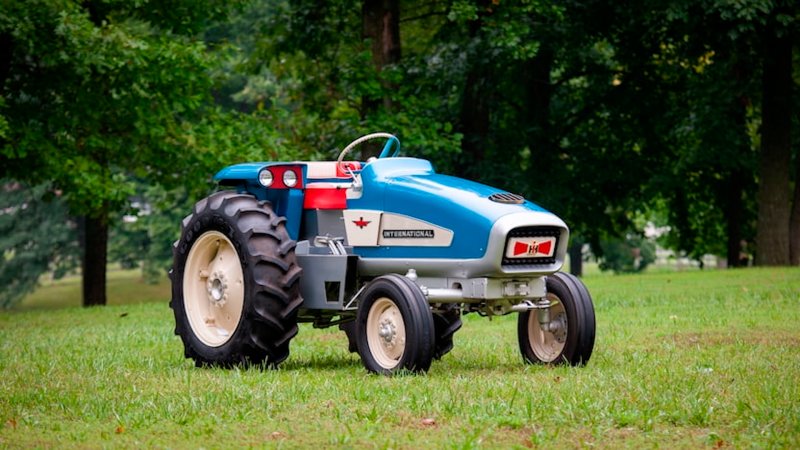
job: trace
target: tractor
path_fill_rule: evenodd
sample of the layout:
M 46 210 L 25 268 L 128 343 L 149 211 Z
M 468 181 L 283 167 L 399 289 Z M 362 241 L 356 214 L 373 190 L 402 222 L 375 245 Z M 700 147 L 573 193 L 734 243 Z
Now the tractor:
M 260 365 L 273 368 L 288 358 L 290 341 L 297 335 L 299 322 L 322 328 L 337 326 L 347 334 L 350 352 L 357 352 L 368 372 L 390 375 L 400 372 L 425 372 L 452 349 L 454 333 L 462 327 L 461 315 L 472 313 L 490 317 L 518 313 L 517 333 L 521 356 L 525 363 L 584 365 L 589 361 L 595 342 L 595 317 L 591 296 L 581 280 L 562 271 L 570 230 L 560 218 L 521 196 L 461 178 L 437 173 L 428 160 L 399 156 L 400 142 L 392 133 L 372 133 L 345 146 L 335 161 L 255 162 L 227 166 L 213 177 L 221 189 L 198 202 L 182 222 L 180 238 L 173 246 L 171 306 L 186 355 L 198 366 Z M 377 138 L 385 142 L 379 155 L 363 162 L 347 158 L 355 147 Z

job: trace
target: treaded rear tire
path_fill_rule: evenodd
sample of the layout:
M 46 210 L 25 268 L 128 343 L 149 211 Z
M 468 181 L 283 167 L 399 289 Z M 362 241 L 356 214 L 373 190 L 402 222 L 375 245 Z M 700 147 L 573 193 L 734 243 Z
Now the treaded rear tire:
M 175 332 L 183 341 L 186 357 L 194 360 L 197 366 L 209 365 L 227 367 L 243 364 L 265 364 L 273 368 L 289 356 L 289 342 L 298 333 L 297 312 L 302 303 L 299 284 L 302 271 L 295 257 L 296 242 L 290 238 L 285 227 L 285 218 L 276 216 L 268 202 L 261 202 L 252 196 L 229 191 L 221 191 L 197 202 L 192 213 L 183 220 L 180 239 L 173 246 L 173 267 L 170 273 L 172 284 L 172 298 L 170 305 L 174 313 L 176 324 Z M 187 301 L 211 311 L 214 306 L 201 305 L 203 301 L 211 301 L 211 287 L 207 298 L 195 294 L 193 299 L 185 297 L 198 289 L 185 293 L 186 283 L 203 283 L 203 275 L 184 273 L 191 250 L 201 237 L 208 234 L 224 236 L 233 247 L 238 257 L 243 277 L 244 294 L 240 320 L 231 335 L 219 345 L 210 345 L 199 336 L 203 329 L 194 329 L 187 311 Z M 195 321 L 194 327 L 203 327 Z

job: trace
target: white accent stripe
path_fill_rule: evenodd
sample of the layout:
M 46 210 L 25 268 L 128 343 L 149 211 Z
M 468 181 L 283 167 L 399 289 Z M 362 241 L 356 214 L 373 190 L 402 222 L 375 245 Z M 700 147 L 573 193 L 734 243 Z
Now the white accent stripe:
M 343 211 L 348 245 L 365 247 L 384 246 L 446 247 L 451 245 L 454 234 L 451 230 L 423 221 L 408 216 L 373 210 L 361 210 L 349 209 Z
M 378 246 L 378 239 L 382 212 L 373 210 L 365 210 L 345 209 L 343 212 L 348 245 L 352 246 L 371 247 Z

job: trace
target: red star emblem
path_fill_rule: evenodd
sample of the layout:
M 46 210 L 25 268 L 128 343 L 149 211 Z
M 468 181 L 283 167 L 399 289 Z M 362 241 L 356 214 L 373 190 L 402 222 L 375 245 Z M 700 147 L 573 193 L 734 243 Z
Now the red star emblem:
M 355 221 L 353 221 L 354 224 L 361 229 L 365 228 L 371 221 L 365 221 L 362 216 L 359 220 Z

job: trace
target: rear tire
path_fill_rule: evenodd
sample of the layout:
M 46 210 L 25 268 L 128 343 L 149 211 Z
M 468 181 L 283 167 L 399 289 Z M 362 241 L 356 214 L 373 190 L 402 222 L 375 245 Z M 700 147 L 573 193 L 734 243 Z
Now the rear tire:
M 556 303 L 549 310 L 551 324 L 556 324 L 553 330 L 544 330 L 538 319 L 538 310 L 530 310 L 519 314 L 518 321 L 518 338 L 520 351 L 526 363 L 537 364 L 554 364 L 585 365 L 589 360 L 593 350 L 595 335 L 595 316 L 591 296 L 583 283 L 576 277 L 570 274 L 558 272 L 546 278 L 547 298 Z
M 186 358 L 192 358 L 198 366 L 210 365 L 227 367 L 240 364 L 266 364 L 274 367 L 289 356 L 289 342 L 297 333 L 297 313 L 302 301 L 299 288 L 299 280 L 302 272 L 294 253 L 296 242 L 290 239 L 284 224 L 285 218 L 275 215 L 268 203 L 258 201 L 253 196 L 222 190 L 196 203 L 192 214 L 183 219 L 181 237 L 173 247 L 174 261 L 170 276 L 172 283 L 172 307 L 176 323 L 175 333 L 182 338 Z
M 435 331 L 432 313 L 425 297 L 417 285 L 405 277 L 393 273 L 373 279 L 364 290 L 360 297 L 356 321 L 358 350 L 365 368 L 371 372 L 389 375 L 405 370 L 413 372 L 424 372 L 429 369 L 434 355 L 435 345 Z

